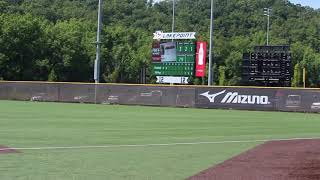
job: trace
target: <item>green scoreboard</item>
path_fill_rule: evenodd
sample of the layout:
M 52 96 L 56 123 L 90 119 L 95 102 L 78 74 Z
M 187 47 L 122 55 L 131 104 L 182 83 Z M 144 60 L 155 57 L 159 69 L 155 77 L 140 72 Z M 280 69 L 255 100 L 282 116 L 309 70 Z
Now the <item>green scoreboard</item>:
M 180 76 L 187 77 L 194 76 L 195 70 L 196 43 L 194 42 L 164 42 L 160 43 L 159 41 L 153 43 L 152 59 L 153 71 L 156 76 Z

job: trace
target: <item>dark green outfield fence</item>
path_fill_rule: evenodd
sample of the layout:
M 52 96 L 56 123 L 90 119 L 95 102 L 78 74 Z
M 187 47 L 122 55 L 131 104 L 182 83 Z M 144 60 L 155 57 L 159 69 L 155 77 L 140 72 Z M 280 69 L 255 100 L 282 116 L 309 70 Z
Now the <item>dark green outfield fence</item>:
M 71 102 L 88 103 L 111 104 L 136 105 L 170 106 L 179 107 L 213 108 L 226 109 L 266 110 L 277 111 L 320 112 L 320 89 L 301 89 L 279 88 L 228 87 L 183 86 L 124 85 L 119 84 L 92 84 L 70 83 L 23 82 L 10 82 L 4 81 L 0 83 L 0 100 L 7 100 L 41 101 L 56 102 Z

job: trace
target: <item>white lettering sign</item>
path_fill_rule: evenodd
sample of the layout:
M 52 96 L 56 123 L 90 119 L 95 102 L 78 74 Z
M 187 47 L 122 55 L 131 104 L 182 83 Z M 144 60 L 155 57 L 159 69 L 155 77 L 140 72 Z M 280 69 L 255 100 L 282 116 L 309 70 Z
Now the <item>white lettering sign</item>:
M 156 31 L 154 34 L 153 40 L 154 38 L 154 40 L 171 39 L 196 39 L 195 34 L 196 36 L 196 32 L 182 32 L 168 33 L 164 33 L 161 31 Z
M 239 93 L 237 92 L 228 92 L 221 101 L 220 103 L 223 104 L 249 104 L 253 105 L 255 104 L 262 105 L 266 105 L 271 104 L 269 101 L 269 97 L 267 96 L 249 95 L 239 95 Z M 227 91 L 225 90 L 214 94 L 209 94 L 209 91 L 205 93 L 200 94 L 200 95 L 205 97 L 208 98 L 211 103 L 215 103 L 215 98 L 220 95 L 224 94 Z

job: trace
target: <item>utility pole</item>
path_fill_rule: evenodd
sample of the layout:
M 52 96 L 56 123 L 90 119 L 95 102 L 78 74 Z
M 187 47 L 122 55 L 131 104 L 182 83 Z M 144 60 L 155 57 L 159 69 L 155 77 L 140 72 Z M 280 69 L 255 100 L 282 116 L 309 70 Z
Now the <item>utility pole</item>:
M 98 24 L 97 33 L 96 50 L 96 57 L 94 67 L 94 71 L 95 89 L 95 105 L 97 102 L 97 98 L 98 90 L 97 85 L 100 81 L 100 66 L 101 48 L 101 36 L 102 18 L 102 0 L 99 0 L 98 9 Z
M 172 33 L 174 33 L 175 29 L 175 0 L 173 0 L 173 6 L 172 4 L 173 9 L 172 16 Z M 172 41 L 173 43 L 173 39 L 172 37 Z
M 270 36 L 269 38 L 270 26 L 270 18 L 272 9 L 270 8 L 264 8 L 264 15 L 267 16 L 267 46 L 269 46 L 269 40 Z
M 211 10 L 210 27 L 210 40 L 209 57 L 209 64 L 208 81 L 208 86 L 211 86 L 213 82 L 213 74 L 214 74 L 212 66 L 213 62 L 213 53 L 212 55 L 213 47 L 213 27 L 214 23 L 212 22 L 214 22 L 213 15 L 213 0 L 211 0 Z
M 99 83 L 100 81 L 100 66 L 101 48 L 101 36 L 102 19 L 102 0 L 99 0 L 98 11 L 98 24 L 97 33 L 96 50 L 96 57 L 94 67 L 94 77 L 95 83 Z

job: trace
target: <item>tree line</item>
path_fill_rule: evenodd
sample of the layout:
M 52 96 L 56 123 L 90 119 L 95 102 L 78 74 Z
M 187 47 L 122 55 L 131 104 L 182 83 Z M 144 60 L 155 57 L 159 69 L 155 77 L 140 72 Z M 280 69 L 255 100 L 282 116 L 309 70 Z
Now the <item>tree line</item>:
M 95 51 L 97 11 L 98 0 L 0 0 L 0 79 L 5 80 L 75 81 L 82 82 L 93 82 L 93 68 L 95 57 Z M 253 46 L 266 44 L 266 18 L 263 14 L 263 8 L 272 7 L 270 39 L 270 44 L 275 45 L 287 44 L 291 46 L 294 69 L 294 77 L 291 85 L 297 87 L 302 86 L 302 69 L 307 68 L 307 87 L 320 87 L 320 11 L 314 9 L 293 4 L 286 0 L 214 0 L 214 84 L 219 85 L 238 85 L 241 80 L 242 53 L 253 51 Z M 148 68 L 150 76 L 148 82 L 154 82 L 154 78 L 151 74 L 151 55 L 152 33 L 158 30 L 171 32 L 172 6 L 172 0 L 165 0 L 155 4 L 152 0 L 104 0 L 103 15 L 101 78 L 103 82 L 132 83 L 138 83 L 141 68 Z M 198 39 L 209 42 L 210 0 L 176 0 L 176 31 L 193 31 L 198 32 Z M 201 84 L 201 79 L 194 79 L 193 84 Z

